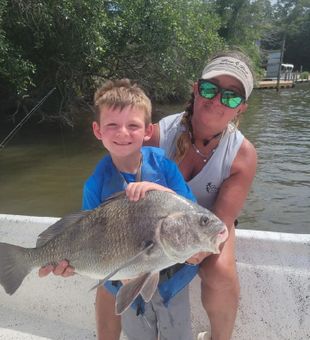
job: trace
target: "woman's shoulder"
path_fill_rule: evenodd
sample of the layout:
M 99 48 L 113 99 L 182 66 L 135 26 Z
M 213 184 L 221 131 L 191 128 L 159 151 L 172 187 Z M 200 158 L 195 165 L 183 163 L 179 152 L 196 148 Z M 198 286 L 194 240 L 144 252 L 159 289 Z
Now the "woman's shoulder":
M 254 172 L 255 174 L 257 163 L 257 153 L 256 149 L 252 143 L 245 137 L 244 138 L 237 154 L 232 166 L 232 170 L 234 171 L 250 173 Z
M 180 112 L 182 113 L 171 114 L 166 116 L 159 121 L 159 123 L 158 123 L 161 129 L 165 127 L 173 126 L 177 126 L 181 122 L 184 112 Z
M 256 156 L 257 154 L 256 149 L 252 143 L 245 137 L 244 137 L 243 141 L 240 147 L 239 153 L 244 156 L 248 157 L 249 156 Z
M 227 139 L 237 147 L 237 155 L 235 155 L 240 157 L 240 158 L 253 156 L 256 155 L 256 150 L 254 146 L 242 133 L 236 126 L 232 124 L 228 126 L 227 132 Z
M 170 115 L 162 119 L 159 123 L 159 146 L 165 150 L 167 157 L 172 158 L 175 153 L 175 144 L 178 137 L 184 130 L 184 127 L 182 123 L 183 113 L 176 114 Z
M 175 114 L 172 114 L 167 116 L 163 118 L 157 123 L 153 125 L 153 132 L 151 138 L 147 141 L 144 142 L 144 145 L 149 146 L 159 146 L 165 149 L 165 140 L 169 138 L 169 143 L 170 141 L 169 137 L 175 135 L 180 128 L 181 128 L 181 124 L 180 124 L 183 114 L 184 113 L 179 113 Z

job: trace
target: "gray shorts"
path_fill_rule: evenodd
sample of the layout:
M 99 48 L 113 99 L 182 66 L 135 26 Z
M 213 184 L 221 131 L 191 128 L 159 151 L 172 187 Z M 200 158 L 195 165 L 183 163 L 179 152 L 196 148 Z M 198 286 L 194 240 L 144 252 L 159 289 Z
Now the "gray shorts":
M 189 287 L 188 284 L 185 288 L 169 301 L 168 307 L 164 306 L 163 301 L 157 289 L 151 301 L 145 305 L 145 313 L 142 315 L 136 316 L 136 311 L 130 308 L 124 313 L 122 315 L 122 328 L 123 332 L 129 340 L 193 340 L 191 324 L 191 318 L 189 298 Z

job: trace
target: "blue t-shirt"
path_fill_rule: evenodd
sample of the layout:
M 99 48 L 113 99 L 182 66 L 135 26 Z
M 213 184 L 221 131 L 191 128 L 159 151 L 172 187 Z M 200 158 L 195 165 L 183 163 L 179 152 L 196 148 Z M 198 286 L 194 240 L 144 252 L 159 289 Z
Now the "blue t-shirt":
M 93 174 L 89 177 L 84 186 L 83 195 L 83 202 L 82 206 L 84 210 L 94 209 L 107 199 L 112 195 L 125 189 L 128 181 L 128 183 L 136 181 L 136 174 L 120 173 L 113 164 L 111 156 L 107 155 L 98 163 Z M 163 150 L 155 147 L 142 147 L 141 151 L 142 155 L 141 177 L 141 181 L 147 181 L 156 183 L 169 188 L 182 196 L 195 202 L 197 202 L 189 187 L 183 177 L 176 164 L 165 156 Z M 189 283 L 198 272 L 198 266 L 186 265 L 179 270 L 169 279 L 159 284 L 158 289 L 166 305 L 172 297 Z M 113 286 L 110 280 L 104 286 L 115 295 L 121 286 L 121 283 Z M 138 302 L 144 304 L 138 297 L 133 305 L 134 309 Z
M 126 178 L 127 182 L 132 182 L 136 181 L 135 175 L 132 174 L 120 173 L 113 164 L 111 156 L 107 155 L 98 163 L 93 174 L 89 177 L 84 186 L 82 208 L 85 210 L 94 209 L 112 195 L 117 192 L 123 191 L 126 187 L 126 183 L 124 180 L 123 176 Z M 156 183 L 169 188 L 178 194 L 195 202 L 197 201 L 183 177 L 176 164 L 165 156 L 163 150 L 155 147 L 142 147 L 141 151 L 142 155 L 141 181 L 147 181 Z

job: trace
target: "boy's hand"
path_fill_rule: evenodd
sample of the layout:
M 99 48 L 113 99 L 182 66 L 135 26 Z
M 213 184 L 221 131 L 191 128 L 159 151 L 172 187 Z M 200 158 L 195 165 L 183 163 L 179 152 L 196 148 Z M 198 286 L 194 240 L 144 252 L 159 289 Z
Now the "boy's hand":
M 190 258 L 186 261 L 186 263 L 196 265 L 200 264 L 205 258 L 212 254 L 213 253 L 207 252 L 200 252 L 196 254 L 195 254 Z
M 145 197 L 145 193 L 148 191 L 153 190 L 158 190 L 172 192 L 175 192 L 170 189 L 161 185 L 151 182 L 144 181 L 142 182 L 133 182 L 129 183 L 126 189 L 126 193 L 129 200 L 133 201 L 137 201 L 140 199 Z
M 40 268 L 38 273 L 39 277 L 44 277 L 51 273 L 52 271 L 54 274 L 55 275 L 64 277 L 68 277 L 71 276 L 75 274 L 74 269 L 73 267 L 69 266 L 69 264 L 66 260 L 62 260 L 55 268 L 53 265 L 49 265 Z

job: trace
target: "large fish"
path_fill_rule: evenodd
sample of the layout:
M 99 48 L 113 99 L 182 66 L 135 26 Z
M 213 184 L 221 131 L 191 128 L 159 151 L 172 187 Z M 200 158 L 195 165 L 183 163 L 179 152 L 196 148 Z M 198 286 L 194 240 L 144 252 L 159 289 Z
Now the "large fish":
M 33 269 L 65 259 L 75 268 L 75 272 L 104 282 L 109 279 L 116 280 L 132 279 L 120 289 L 116 299 L 116 314 L 122 314 L 140 293 L 146 302 L 150 301 L 157 287 L 159 279 L 159 271 L 177 263 L 183 263 L 194 254 L 201 251 L 219 253 L 219 245 L 227 239 L 227 228 L 215 215 L 208 210 L 178 195 L 169 192 L 157 191 L 149 191 L 144 198 L 136 202 L 129 201 L 124 193 L 117 195 L 93 210 L 81 212 L 64 217 L 40 234 L 35 248 L 26 248 L 0 242 L 0 282 L 7 293 L 11 295 L 18 289 L 26 275 Z

